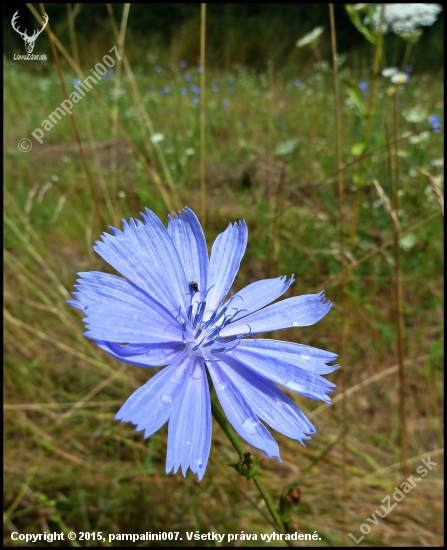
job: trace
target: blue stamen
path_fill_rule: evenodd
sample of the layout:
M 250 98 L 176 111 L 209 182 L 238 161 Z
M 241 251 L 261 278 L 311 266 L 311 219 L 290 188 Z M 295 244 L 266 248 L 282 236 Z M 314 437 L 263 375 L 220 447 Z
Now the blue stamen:
M 213 345 L 215 342 L 215 340 L 211 340 L 213 341 L 208 342 L 201 347 L 207 347 Z
M 219 333 L 221 329 L 221 327 L 217 327 L 212 333 L 208 335 L 207 340 L 210 340 L 216 337 Z
M 187 312 L 188 320 L 191 321 L 192 317 L 192 315 L 193 305 L 191 304 L 188 308 L 188 314 Z
M 212 349 L 209 351 L 214 352 L 225 352 L 230 351 L 234 349 L 239 345 L 240 341 L 240 339 L 238 339 L 238 341 L 236 345 L 232 347 L 218 348 Z
M 226 296 L 229 293 L 227 292 L 231 292 L 231 297 L 229 301 L 229 304 L 233 298 L 234 294 L 231 290 L 230 288 L 225 290 L 227 291 L 226 292 L 220 304 L 220 306 L 222 306 L 225 300 Z M 229 305 L 228 303 L 227 305 Z
M 208 321 L 204 323 L 204 327 L 202 328 L 207 328 L 213 323 L 215 318 L 217 314 L 217 313 L 215 310 L 212 315 Z
M 205 336 L 193 349 L 193 351 L 196 351 L 200 346 L 205 339 Z
M 193 325 L 194 330 L 201 321 L 203 316 L 203 314 L 205 309 L 206 303 L 205 301 L 201 302 L 200 302 L 198 306 Z
M 239 312 L 239 310 L 236 310 L 236 313 L 231 316 L 227 317 L 223 323 L 221 328 L 225 327 L 226 326 L 232 322 L 232 321 Z M 234 309 L 233 307 L 232 309 Z
M 225 313 L 227 311 L 227 307 L 224 307 L 214 319 L 212 318 L 214 317 L 210 318 L 210 319 L 206 325 L 206 328 L 211 325 L 216 323 Z M 211 324 L 211 320 L 213 319 L 213 322 Z
M 233 337 L 218 339 L 218 342 L 223 343 L 227 343 L 235 340 L 241 338 L 238 336 L 231 336 Z

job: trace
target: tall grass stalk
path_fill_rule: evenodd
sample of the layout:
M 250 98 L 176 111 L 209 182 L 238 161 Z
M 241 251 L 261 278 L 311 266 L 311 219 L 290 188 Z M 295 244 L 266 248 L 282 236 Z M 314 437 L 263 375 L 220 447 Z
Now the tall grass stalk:
M 155 130 L 152 121 L 141 97 L 138 86 L 123 45 L 122 56 L 123 63 L 125 68 L 129 83 L 134 107 L 140 115 L 139 121 L 142 121 L 140 125 L 147 155 L 150 159 L 153 167 L 155 165 L 155 161 L 152 150 L 151 139 L 155 133 Z M 180 203 L 175 185 L 170 170 L 165 158 L 163 150 L 159 143 L 155 141 L 154 146 L 156 151 L 171 195 L 169 201 L 173 206 L 173 210 L 178 210 Z M 122 39 L 121 34 L 115 20 L 112 6 L 109 3 L 108 8 L 113 30 L 118 44 Z M 156 170 L 153 170 L 154 176 L 159 180 L 158 184 L 160 188 L 161 179 Z M 112 122 L 113 120 L 113 111 L 112 113 Z M 124 10 L 126 12 L 126 4 Z
M 397 105 L 398 89 L 393 96 L 393 130 L 394 144 L 393 148 L 394 168 L 393 172 L 390 176 L 391 197 L 392 207 L 394 213 L 393 220 L 394 251 L 395 259 L 395 285 L 396 307 L 396 318 L 398 341 L 398 350 L 400 393 L 399 409 L 400 423 L 400 433 L 401 467 L 403 480 L 407 479 L 409 474 L 408 467 L 408 452 L 407 435 L 406 412 L 406 379 L 404 357 L 404 327 L 403 304 L 403 294 L 400 261 L 400 250 L 399 246 L 400 236 L 400 229 L 398 217 L 398 203 L 399 171 L 398 138 L 399 134 L 398 111 Z
M 345 360 L 346 332 L 347 310 L 347 292 L 348 284 L 346 267 L 345 248 L 344 225 L 344 196 L 342 151 L 341 134 L 341 113 L 338 71 L 337 54 L 336 34 L 334 12 L 334 6 L 331 2 L 329 5 L 331 32 L 331 38 L 333 65 L 334 81 L 334 96 L 335 118 L 338 185 L 339 233 L 340 260 L 341 272 L 341 315 L 340 338 L 339 347 L 340 351 L 339 355 Z M 346 400 L 342 401 L 342 437 L 341 441 L 342 445 L 343 478 L 342 485 L 342 542 L 346 547 L 347 539 L 346 502 L 347 498 L 346 441 L 348 426 Z M 346 391 L 347 385 L 346 369 L 342 369 L 342 378 L 341 387 L 342 391 Z
M 85 124 L 88 134 L 89 140 L 93 154 L 93 160 L 100 187 L 104 197 L 110 219 L 115 219 L 115 223 L 118 224 L 120 220 L 117 216 L 117 209 L 116 200 L 112 200 L 108 189 L 99 158 L 96 142 L 93 131 L 89 110 L 84 101 L 83 106 L 83 112 Z M 80 66 L 79 52 L 75 29 L 75 23 L 76 17 L 80 10 L 80 4 L 77 4 L 73 10 L 71 3 L 67 3 L 67 13 L 68 25 L 70 33 L 70 41 L 73 58 L 78 66 Z M 112 178 L 112 198 L 116 199 L 116 180 Z
M 286 192 L 286 166 L 283 162 L 281 169 L 279 182 L 276 188 L 276 192 L 273 201 L 269 241 L 268 264 L 268 273 L 270 277 L 275 277 L 279 275 L 281 248 L 281 221 L 284 209 Z
M 124 4 L 120 30 L 118 36 L 118 47 L 119 57 L 116 62 L 114 97 L 114 103 L 112 109 L 112 113 L 113 117 L 112 122 L 112 136 L 113 142 L 112 146 L 111 163 L 112 192 L 114 199 L 116 199 L 118 190 L 117 187 L 117 166 L 118 124 L 119 102 L 121 82 L 121 72 L 125 38 L 129 13 L 130 7 L 130 3 Z M 107 2 L 106 6 L 113 26 L 115 23 L 115 19 L 113 15 L 113 9 L 111 4 Z M 121 212 L 116 211 L 116 223 L 119 224 L 121 215 Z
M 70 118 L 84 168 L 89 186 L 98 223 L 102 230 L 106 229 L 106 225 L 102 217 L 99 207 L 98 198 L 92 176 L 86 158 L 84 149 L 77 125 L 75 116 L 73 112 L 70 113 Z M 46 26 L 46 31 L 48 35 L 53 56 L 56 64 L 63 93 L 64 99 L 69 101 L 69 95 L 65 83 L 58 55 L 53 41 L 49 21 Z M 44 4 L 40 3 L 39 6 L 41 11 L 42 17 L 46 14 Z
M 267 273 L 269 277 L 275 276 L 275 271 L 272 254 L 274 250 L 276 241 L 275 234 L 275 220 L 276 210 L 275 205 L 277 198 L 275 195 L 273 187 L 274 163 L 274 122 L 275 88 L 274 61 L 272 57 L 267 60 L 268 74 L 268 148 L 267 173 L 267 195 L 269 222 L 269 251 L 267 259 Z
M 371 134 L 378 79 L 380 75 L 384 32 L 383 34 L 384 23 L 385 5 L 382 3 L 381 15 L 378 32 L 376 39 L 376 45 L 374 57 L 374 66 L 368 103 L 366 118 L 366 124 L 364 134 L 364 141 L 365 149 L 368 151 Z M 350 239 L 353 240 L 356 234 L 361 197 L 363 190 L 364 162 L 362 158 L 358 164 L 356 188 L 351 218 L 350 235 Z
M 205 74 L 206 66 L 205 62 L 206 44 L 206 3 L 201 3 L 201 10 L 200 43 L 200 64 L 201 68 L 200 81 L 200 180 L 201 202 L 201 215 L 203 228 L 206 229 L 206 194 L 205 171 Z

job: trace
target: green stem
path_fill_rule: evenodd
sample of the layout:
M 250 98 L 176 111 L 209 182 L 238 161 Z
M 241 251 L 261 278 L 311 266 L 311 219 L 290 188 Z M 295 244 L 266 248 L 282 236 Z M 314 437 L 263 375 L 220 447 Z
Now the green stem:
M 405 52 L 404 59 L 402 65 L 402 71 L 403 71 L 409 62 L 410 57 L 412 49 L 413 43 L 412 41 L 408 40 Z
M 281 531 L 285 532 L 285 528 L 282 519 L 279 514 L 274 505 L 270 495 L 268 491 L 260 477 L 258 476 L 253 478 L 256 485 L 258 489 L 268 508 L 270 513 L 276 524 L 277 524 Z
M 242 457 L 244 453 L 244 448 L 222 412 L 215 403 L 213 400 L 211 403 L 212 413 L 215 419 L 226 435 L 239 456 Z M 261 495 L 264 500 L 271 515 L 274 521 L 282 532 L 285 532 L 284 524 L 280 516 L 273 503 L 273 501 L 267 489 L 259 476 L 255 476 L 253 479 Z

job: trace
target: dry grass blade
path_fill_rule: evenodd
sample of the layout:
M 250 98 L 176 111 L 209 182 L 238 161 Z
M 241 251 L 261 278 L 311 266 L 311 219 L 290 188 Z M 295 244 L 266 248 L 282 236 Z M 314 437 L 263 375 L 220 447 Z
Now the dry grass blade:
M 347 399 L 357 392 L 382 379 L 383 378 L 397 373 L 399 368 L 399 364 L 397 364 L 376 374 L 349 388 L 345 391 L 336 395 L 331 401 L 332 406 L 343 400 Z M 312 418 L 330 409 L 325 405 L 321 405 L 307 415 Z M 406 359 L 405 363 L 407 366 L 416 364 L 427 360 L 430 356 L 422 356 L 415 359 Z
M 420 172 L 428 178 L 432 187 L 433 191 L 438 202 L 440 206 L 441 215 L 444 220 L 444 204 L 443 187 L 440 180 L 423 168 L 419 168 Z
M 399 225 L 399 222 L 396 211 L 391 207 L 391 203 L 385 192 L 379 182 L 375 179 L 372 179 L 378 195 L 387 212 L 393 221 L 394 224 Z

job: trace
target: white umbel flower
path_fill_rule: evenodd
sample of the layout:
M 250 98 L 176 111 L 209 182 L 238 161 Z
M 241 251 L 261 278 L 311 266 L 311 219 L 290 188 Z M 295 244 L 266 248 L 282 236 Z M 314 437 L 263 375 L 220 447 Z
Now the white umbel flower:
M 154 144 L 155 144 L 159 143 L 165 139 L 165 138 L 164 134 L 160 133 L 155 133 L 151 136 L 150 141 Z
M 441 5 L 429 3 L 414 3 L 404 4 L 401 3 L 397 4 L 385 4 L 385 9 L 383 27 L 384 34 L 390 30 L 397 34 L 408 33 L 414 33 L 419 26 L 431 26 L 436 20 L 438 15 L 442 9 Z M 382 5 L 378 5 L 376 10 L 372 18 L 372 23 L 375 28 L 379 29 L 382 17 Z M 365 18 L 365 23 L 369 23 L 369 19 Z

